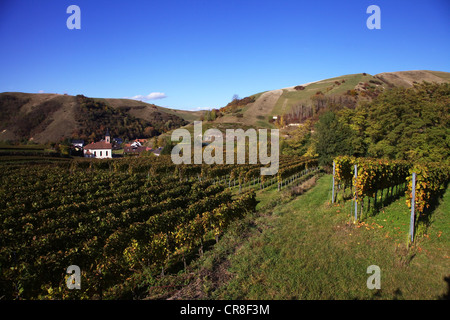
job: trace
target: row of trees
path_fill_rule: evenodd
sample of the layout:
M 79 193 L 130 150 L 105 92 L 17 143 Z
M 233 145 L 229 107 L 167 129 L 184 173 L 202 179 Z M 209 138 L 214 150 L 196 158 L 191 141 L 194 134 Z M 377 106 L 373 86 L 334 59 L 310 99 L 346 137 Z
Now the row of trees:
M 217 119 L 217 118 L 222 116 L 222 113 L 219 111 L 221 110 L 213 109 L 211 110 L 206 110 L 202 116 L 200 118 L 201 121 L 213 121 Z
M 321 165 L 331 165 L 333 158 L 340 155 L 380 158 L 414 161 L 448 161 L 450 153 L 448 138 L 450 134 L 450 83 L 438 84 L 425 82 L 410 88 L 394 88 L 387 90 L 370 102 L 361 102 L 354 108 L 342 108 L 338 110 L 329 110 L 322 113 L 317 122 L 307 121 L 293 135 L 292 139 L 284 141 L 282 145 L 282 152 L 286 154 L 313 155 L 318 155 Z
M 254 103 L 255 99 L 254 97 L 247 97 L 240 99 L 238 95 L 236 94 L 232 96 L 232 101 L 229 103 L 224 107 L 220 108 L 219 112 L 226 113 L 233 113 L 237 111 L 241 108 L 245 106 L 250 103 Z

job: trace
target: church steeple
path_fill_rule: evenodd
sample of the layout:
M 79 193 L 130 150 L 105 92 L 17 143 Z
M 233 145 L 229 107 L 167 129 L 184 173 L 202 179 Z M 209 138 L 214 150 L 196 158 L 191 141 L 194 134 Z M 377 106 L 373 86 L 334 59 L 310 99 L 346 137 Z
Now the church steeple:
M 109 130 L 108 128 L 106 132 L 105 139 L 106 143 L 110 143 L 110 137 Z

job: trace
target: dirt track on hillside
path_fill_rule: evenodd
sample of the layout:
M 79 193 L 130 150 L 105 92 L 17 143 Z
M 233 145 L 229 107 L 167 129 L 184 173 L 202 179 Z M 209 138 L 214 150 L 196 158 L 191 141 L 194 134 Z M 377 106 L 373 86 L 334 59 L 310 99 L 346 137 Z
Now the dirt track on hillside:
M 221 123 L 241 123 L 245 125 L 257 125 L 258 121 L 268 122 L 268 118 L 272 113 L 273 109 L 274 109 L 278 100 L 282 95 L 284 91 L 295 91 L 295 86 L 264 92 L 253 104 L 249 104 L 242 117 L 239 118 L 235 116 L 228 114 L 222 117 L 217 119 L 216 122 Z M 301 85 L 306 87 L 310 84 L 318 82 L 323 80 L 316 81 L 307 83 Z M 288 100 L 285 100 L 282 109 L 284 109 Z
M 253 103 L 247 109 L 244 114 L 244 118 L 250 120 L 254 125 L 259 120 L 263 120 L 267 121 L 267 118 L 271 113 L 281 95 L 283 92 L 282 88 L 277 90 L 269 91 L 264 93 Z
M 224 123 L 241 123 L 245 125 L 256 125 L 257 122 L 263 120 L 261 121 L 267 122 L 267 118 L 271 113 L 283 91 L 281 88 L 277 90 L 268 91 L 264 93 L 254 102 L 248 105 L 248 107 L 243 114 L 243 117 L 239 118 L 229 115 L 223 117 L 216 120 L 217 122 Z

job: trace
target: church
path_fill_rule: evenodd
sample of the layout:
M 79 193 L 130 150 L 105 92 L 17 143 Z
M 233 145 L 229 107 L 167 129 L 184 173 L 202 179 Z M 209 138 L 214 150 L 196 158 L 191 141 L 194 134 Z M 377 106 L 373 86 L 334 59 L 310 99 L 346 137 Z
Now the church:
M 89 144 L 84 147 L 84 155 L 85 157 L 102 159 L 111 158 L 112 158 L 112 147 L 111 138 L 108 129 L 105 136 L 105 139 L 95 143 L 93 142 Z

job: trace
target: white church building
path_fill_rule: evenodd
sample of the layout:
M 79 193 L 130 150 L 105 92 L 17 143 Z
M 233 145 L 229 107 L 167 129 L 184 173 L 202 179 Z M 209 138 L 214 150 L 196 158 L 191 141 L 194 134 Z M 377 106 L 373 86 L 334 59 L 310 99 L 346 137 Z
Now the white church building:
M 112 158 L 112 147 L 111 140 L 109 132 L 109 130 L 107 130 L 105 137 L 105 139 L 95 143 L 94 142 L 85 146 L 84 147 L 84 156 L 86 157 L 102 159 L 108 158 Z

